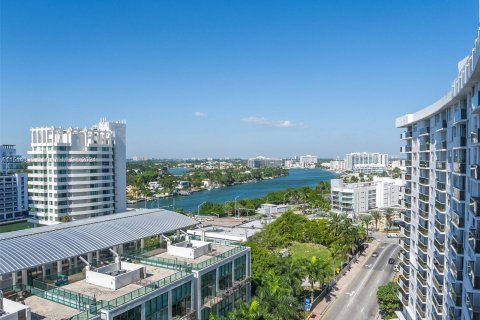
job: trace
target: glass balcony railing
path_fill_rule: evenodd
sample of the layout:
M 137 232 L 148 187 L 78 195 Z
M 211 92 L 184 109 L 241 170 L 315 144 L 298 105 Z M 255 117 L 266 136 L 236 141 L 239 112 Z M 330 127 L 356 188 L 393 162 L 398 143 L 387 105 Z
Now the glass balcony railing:
M 465 201 L 465 191 L 455 187 L 454 189 L 453 187 L 453 197 L 458 201 Z
M 439 170 L 446 170 L 446 161 L 436 161 L 436 169 Z
M 425 128 L 421 128 L 419 131 L 419 135 L 421 135 L 421 136 L 430 134 L 430 127 L 423 127 Z
M 446 207 L 445 203 L 442 203 L 438 201 L 436 201 L 435 205 L 436 209 L 440 211 L 441 212 L 445 212 L 446 208 Z
M 473 214 L 476 217 L 480 217 L 480 198 L 478 197 L 471 197 L 469 206 L 470 210 Z
M 476 164 L 472 165 L 471 164 L 470 171 L 470 175 L 473 179 L 478 180 L 480 180 L 480 165 Z
M 434 258 L 433 264 L 434 262 L 434 267 L 435 267 L 439 274 L 444 274 L 444 264 L 438 261 L 437 258 Z
M 420 177 L 419 179 L 419 183 L 423 185 L 429 185 L 429 180 L 430 182 L 429 178 L 424 177 Z
M 467 116 L 467 110 L 465 109 L 459 109 L 454 112 L 453 121 L 455 123 L 466 120 Z
M 466 172 L 466 167 L 465 163 L 458 162 L 454 162 L 453 165 L 453 172 L 456 173 L 461 174 L 465 174 Z
M 442 191 L 446 191 L 446 183 L 442 182 L 438 182 L 437 180 L 436 185 L 436 189 Z
M 400 134 L 400 139 L 407 139 L 412 138 L 412 131 L 407 131 Z

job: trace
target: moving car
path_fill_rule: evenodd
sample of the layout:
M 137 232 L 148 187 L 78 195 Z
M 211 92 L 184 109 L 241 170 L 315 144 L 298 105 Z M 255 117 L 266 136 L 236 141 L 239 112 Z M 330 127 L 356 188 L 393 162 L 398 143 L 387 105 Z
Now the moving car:
M 388 261 L 388 264 L 394 264 L 395 263 L 395 259 L 394 258 L 390 258 Z
M 378 252 L 373 252 L 372 255 L 372 257 L 378 257 L 379 253 L 378 255 Z
M 398 265 L 394 265 L 393 268 L 393 269 L 395 272 L 399 272 L 399 266 Z

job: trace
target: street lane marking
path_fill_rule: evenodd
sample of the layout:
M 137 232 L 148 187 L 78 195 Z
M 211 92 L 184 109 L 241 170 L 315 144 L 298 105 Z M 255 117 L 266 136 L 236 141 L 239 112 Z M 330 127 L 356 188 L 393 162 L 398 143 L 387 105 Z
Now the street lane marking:
M 374 268 L 370 269 L 369 270 L 361 283 L 358 287 L 359 288 L 365 287 L 364 286 L 366 282 L 369 278 L 371 274 L 374 270 Z M 348 308 L 354 299 L 350 299 L 349 303 L 347 304 L 347 308 Z M 374 267 L 379 263 L 381 259 L 379 259 L 374 263 Z M 394 254 L 396 250 L 393 250 L 389 258 Z M 395 245 L 391 244 L 387 246 L 389 247 Z M 355 294 L 351 296 L 354 297 L 355 295 Z

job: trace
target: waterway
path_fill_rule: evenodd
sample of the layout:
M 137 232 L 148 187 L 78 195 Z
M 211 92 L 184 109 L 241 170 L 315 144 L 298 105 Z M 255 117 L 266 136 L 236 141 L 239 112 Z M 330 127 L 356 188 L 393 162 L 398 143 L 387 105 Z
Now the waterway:
M 273 179 L 259 181 L 255 183 L 239 184 L 234 186 L 196 192 L 188 196 L 179 196 L 163 199 L 154 200 L 145 202 L 141 201 L 133 205 L 129 205 L 130 207 L 145 208 L 157 208 L 159 207 L 173 210 L 179 207 L 187 212 L 196 212 L 199 205 L 206 201 L 217 203 L 222 203 L 228 201 L 233 201 L 237 197 L 240 199 L 265 197 L 270 192 L 278 191 L 290 188 L 298 188 L 306 186 L 311 187 L 315 187 L 320 181 L 328 181 L 336 177 L 335 173 L 319 169 L 289 169 L 289 175 Z M 0 225 L 0 233 L 19 230 L 23 229 L 32 228 L 32 224 L 24 222 Z M 172 174 L 181 174 L 189 169 L 179 168 L 179 170 L 173 170 Z
M 152 200 L 147 202 L 141 201 L 129 206 L 139 208 L 160 208 L 173 209 L 180 208 L 188 212 L 196 212 L 199 205 L 206 201 L 217 203 L 222 203 L 228 201 L 233 201 L 237 197 L 240 199 L 265 197 L 270 192 L 278 191 L 290 188 L 298 188 L 306 186 L 311 187 L 315 187 L 320 181 L 329 181 L 337 176 L 335 173 L 316 168 L 317 169 L 289 169 L 289 175 L 273 179 L 259 181 L 254 183 L 240 184 L 228 187 L 220 188 L 209 191 L 207 190 L 193 193 L 188 196 L 179 196 L 163 199 Z

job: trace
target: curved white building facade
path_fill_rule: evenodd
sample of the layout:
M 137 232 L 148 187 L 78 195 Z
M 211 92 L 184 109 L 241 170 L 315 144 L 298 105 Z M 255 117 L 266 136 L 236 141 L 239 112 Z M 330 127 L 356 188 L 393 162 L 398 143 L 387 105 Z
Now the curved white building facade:
M 404 204 L 406 210 L 403 218 L 405 225 L 401 242 L 403 249 L 400 257 L 399 296 L 403 305 L 403 310 L 399 317 L 407 319 L 480 319 L 480 67 L 478 62 L 479 56 L 480 34 L 479 30 L 472 52 L 458 64 L 458 76 L 453 82 L 449 93 L 432 105 L 413 114 L 408 114 L 396 119 L 396 127 L 407 129 L 400 137 L 406 144 L 400 149 L 406 156 L 405 165 L 407 169 L 404 178 L 406 182 Z
M 126 151 L 125 140 L 126 124 L 122 122 L 109 122 L 103 120 L 89 129 L 83 128 L 41 127 L 31 129 L 31 149 L 29 153 L 29 194 L 30 220 L 35 223 L 44 224 L 54 224 L 65 221 L 65 217 L 74 220 L 111 214 L 126 211 Z

